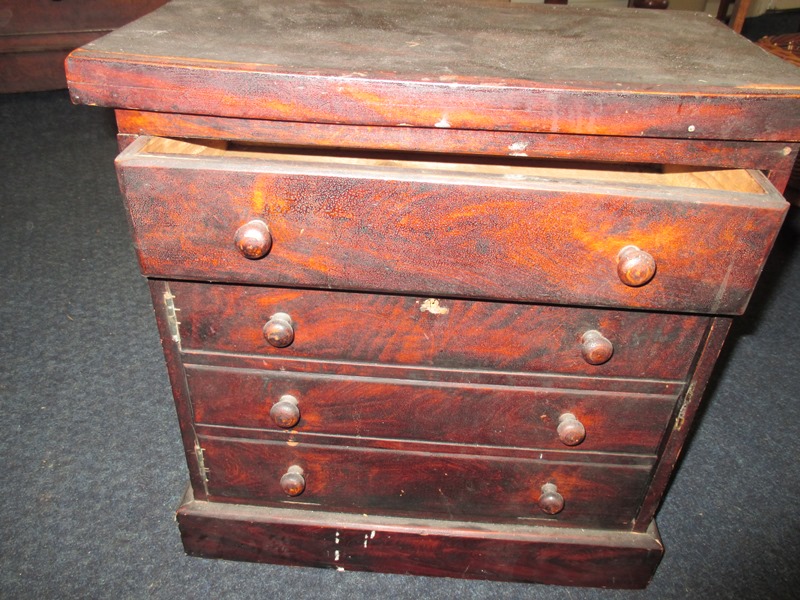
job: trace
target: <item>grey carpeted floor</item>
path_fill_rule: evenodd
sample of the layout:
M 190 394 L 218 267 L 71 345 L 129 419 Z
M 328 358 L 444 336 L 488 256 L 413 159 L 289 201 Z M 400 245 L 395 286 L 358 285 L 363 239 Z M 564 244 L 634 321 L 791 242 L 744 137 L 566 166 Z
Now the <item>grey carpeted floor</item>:
M 327 571 L 196 559 L 184 556 L 172 514 L 187 481 L 177 425 L 145 281 L 139 276 L 113 169 L 116 150 L 113 117 L 108 110 L 71 106 L 65 92 L 0 96 L 0 450 L 0 597 L 5 598 L 357 598 L 796 598 L 800 584 L 800 475 L 800 412 L 796 398 L 800 384 L 796 360 L 800 337 L 800 215 L 792 211 L 747 315 L 738 321 L 718 369 L 706 409 L 658 517 L 667 552 L 653 583 L 642 593 Z

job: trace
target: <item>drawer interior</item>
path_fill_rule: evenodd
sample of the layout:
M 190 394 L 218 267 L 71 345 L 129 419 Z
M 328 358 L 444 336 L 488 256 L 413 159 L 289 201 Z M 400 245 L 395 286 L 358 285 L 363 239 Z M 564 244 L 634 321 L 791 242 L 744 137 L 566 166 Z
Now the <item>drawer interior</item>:
M 685 188 L 754 194 L 766 194 L 763 185 L 748 170 L 677 165 L 589 162 L 535 159 L 520 157 L 501 158 L 448 155 L 339 151 L 326 150 L 324 154 L 307 149 L 236 144 L 215 140 L 182 140 L 167 138 L 150 138 L 141 150 L 141 154 L 200 156 L 217 156 L 225 158 L 242 158 L 266 161 L 300 163 L 321 168 L 346 166 L 366 169 L 427 171 L 500 177 L 506 179 L 560 179 L 662 187 Z

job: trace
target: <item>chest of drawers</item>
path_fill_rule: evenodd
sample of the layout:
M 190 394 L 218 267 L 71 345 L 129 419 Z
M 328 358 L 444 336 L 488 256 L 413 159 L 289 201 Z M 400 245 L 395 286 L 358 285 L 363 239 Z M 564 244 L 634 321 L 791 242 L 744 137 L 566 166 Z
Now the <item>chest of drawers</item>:
M 697 15 L 524 6 L 497 2 L 238 2 L 176 2 L 72 54 L 66 67 L 74 101 L 116 107 L 121 151 L 116 164 L 142 272 L 148 278 L 174 394 L 191 482 L 177 514 L 186 552 L 199 556 L 355 570 L 615 587 L 646 586 L 663 553 L 654 518 L 732 318 L 744 310 L 787 209 L 781 196 L 800 141 L 800 76 L 723 27 Z M 625 44 L 621 33 L 633 29 L 652 42 L 647 56 Z

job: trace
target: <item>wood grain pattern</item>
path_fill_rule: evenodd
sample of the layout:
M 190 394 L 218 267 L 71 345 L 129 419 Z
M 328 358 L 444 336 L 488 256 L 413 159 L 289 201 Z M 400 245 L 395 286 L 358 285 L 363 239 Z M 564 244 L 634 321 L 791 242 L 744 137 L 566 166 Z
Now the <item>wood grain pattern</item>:
M 493 522 L 528 522 L 532 524 L 562 521 L 571 525 L 606 528 L 624 528 L 631 523 L 645 490 L 651 468 L 610 464 L 598 465 L 423 452 L 397 451 L 288 442 L 275 442 L 198 436 L 208 473 L 209 500 L 293 507 L 340 512 L 413 516 L 422 514 L 447 521 L 465 519 Z M 556 483 L 565 499 L 566 507 L 557 515 L 544 515 L 536 505 L 544 483 Z M 293 464 L 303 469 L 306 489 L 300 497 L 288 499 L 280 486 L 280 479 Z
M 467 131 L 438 128 L 399 127 L 395 128 L 257 120 L 124 110 L 116 110 L 119 131 L 140 135 L 231 140 L 265 144 L 337 149 L 342 148 L 391 151 L 440 152 L 444 149 L 451 154 L 494 156 L 536 156 L 541 158 L 626 163 L 679 164 L 784 171 L 790 171 L 797 154 L 797 145 L 775 142 L 758 143 L 716 140 L 661 139 L 632 137 L 505 132 L 499 131 Z M 782 193 L 786 181 L 769 178 Z
M 294 432 L 420 440 L 453 443 L 567 449 L 558 437 L 559 417 L 567 412 L 576 415 L 587 431 L 585 439 L 574 449 L 582 451 L 626 452 L 654 455 L 673 410 L 676 397 L 551 389 L 517 388 L 333 376 L 285 372 L 223 369 L 186 365 L 186 373 L 196 423 L 280 430 L 270 415 L 273 406 L 287 394 L 296 398 L 300 419 L 288 435 Z
M 180 314 L 181 348 L 185 349 L 323 360 L 396 363 L 454 369 L 460 368 L 646 378 L 653 379 L 683 380 L 705 331 L 707 317 L 443 299 L 434 301 L 421 297 L 387 296 L 351 293 L 176 282 L 169 284 Z M 587 364 L 582 355 L 582 334 L 588 330 L 598 330 L 615 343 L 615 355 L 602 365 Z M 293 321 L 294 341 L 287 347 L 275 348 L 265 340 L 262 328 L 275 313 L 289 313 Z
M 72 54 L 67 64 L 74 101 L 131 109 L 304 122 L 416 127 L 717 139 L 800 141 L 800 76 L 777 58 L 769 57 L 710 19 L 696 15 L 578 9 L 460 2 L 455 3 L 323 1 L 295 3 L 241 0 L 234 12 L 213 2 L 174 2 L 128 29 L 123 29 Z M 649 42 L 646 52 L 617 33 L 634 30 Z M 237 44 L 229 43 L 235 26 Z
M 290 565 L 299 564 L 324 568 L 477 579 L 535 582 L 576 586 L 641 588 L 647 585 L 663 554 L 663 547 L 654 523 L 645 534 L 582 529 L 579 535 L 573 530 L 533 526 L 449 522 L 445 528 L 440 521 L 330 513 L 195 501 L 189 489 L 178 511 L 177 518 L 186 552 L 195 556 Z
M 147 276 L 492 298 L 557 303 L 624 306 L 717 313 L 737 313 L 743 310 L 788 206 L 762 175 L 750 174 L 769 193 L 752 194 L 603 182 L 527 178 L 523 175 L 458 174 L 329 163 L 327 169 L 302 163 L 195 156 L 170 157 L 138 153 L 146 138 L 133 143 L 117 160 L 118 172 L 134 228 L 141 266 Z M 646 287 L 632 289 L 621 283 L 616 274 L 618 252 L 632 244 L 654 255 L 660 272 Z M 245 260 L 232 243 L 237 228 L 257 217 L 267 222 L 274 242 L 269 255 L 260 261 Z

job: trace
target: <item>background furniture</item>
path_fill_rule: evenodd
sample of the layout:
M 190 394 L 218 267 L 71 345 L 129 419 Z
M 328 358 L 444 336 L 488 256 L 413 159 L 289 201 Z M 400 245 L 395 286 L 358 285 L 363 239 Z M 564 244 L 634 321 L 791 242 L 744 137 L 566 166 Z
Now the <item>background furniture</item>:
M 46 90 L 66 87 L 63 64 L 67 54 L 72 50 L 164 4 L 165 0 L 5 0 L 0 6 L 0 93 Z

